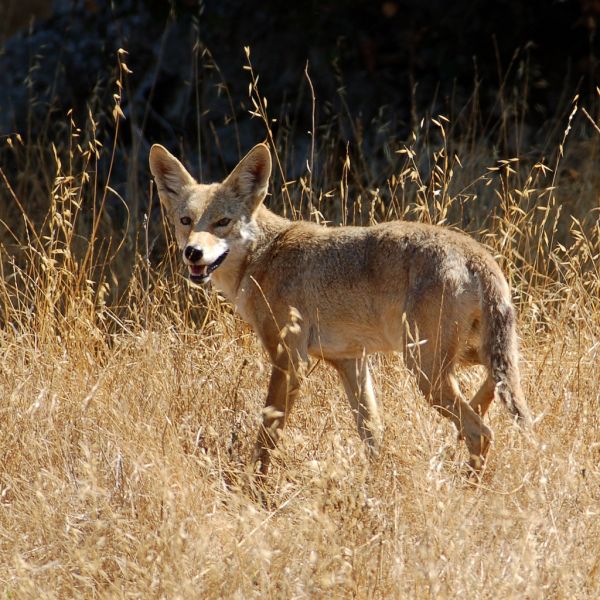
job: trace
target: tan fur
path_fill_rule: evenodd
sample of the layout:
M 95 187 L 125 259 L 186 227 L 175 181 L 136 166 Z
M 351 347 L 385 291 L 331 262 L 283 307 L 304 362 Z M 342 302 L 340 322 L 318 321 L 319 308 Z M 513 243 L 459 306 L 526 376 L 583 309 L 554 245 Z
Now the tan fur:
M 381 441 L 382 425 L 368 367 L 368 353 L 402 351 L 408 367 L 414 372 L 420 388 L 432 406 L 454 423 L 470 452 L 472 470 L 481 470 L 492 439 L 492 431 L 481 421 L 495 396 L 526 426 L 531 418 L 520 387 L 515 319 L 509 288 L 496 262 L 480 244 L 464 234 L 446 228 L 407 222 L 391 222 L 369 227 L 325 227 L 307 222 L 292 222 L 273 214 L 263 204 L 271 168 L 270 150 L 261 143 L 252 149 L 223 183 L 209 185 L 197 184 L 177 159 L 159 145 L 151 147 L 150 164 L 161 199 L 173 224 L 193 281 L 212 281 L 257 333 L 273 364 L 263 419 L 256 446 L 255 464 L 262 475 L 268 470 L 269 456 L 297 396 L 303 373 L 310 357 L 324 359 L 337 370 L 356 418 L 358 430 L 372 455 L 376 455 Z M 455 373 L 459 364 L 482 364 L 488 369 L 485 381 L 469 404 L 461 396 Z

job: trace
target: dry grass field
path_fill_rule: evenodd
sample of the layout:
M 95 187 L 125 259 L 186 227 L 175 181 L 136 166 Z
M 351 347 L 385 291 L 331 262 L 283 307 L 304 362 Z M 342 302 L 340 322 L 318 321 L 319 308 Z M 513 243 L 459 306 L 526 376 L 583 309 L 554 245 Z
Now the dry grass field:
M 361 163 L 348 163 L 335 181 L 326 172 L 284 185 L 285 172 L 276 173 L 270 205 L 298 209 L 305 219 L 333 215 L 364 223 L 398 217 L 449 223 L 472 223 L 470 232 L 491 247 L 511 280 L 519 313 L 524 390 L 535 417 L 534 436 L 522 435 L 499 406 L 492 406 L 489 419 L 497 437 L 481 484 L 470 484 L 463 476 L 464 450 L 451 426 L 425 404 L 398 356 L 373 356 L 375 385 L 384 409 L 385 435 L 382 456 L 376 464 L 368 463 L 337 380 L 324 364 L 315 364 L 275 456 L 262 503 L 255 500 L 244 479 L 267 386 L 268 360 L 251 332 L 216 294 L 187 285 L 172 245 L 162 264 L 149 266 L 146 230 L 134 251 L 108 243 L 103 208 L 107 191 L 94 184 L 94 165 L 102 149 L 94 142 L 67 150 L 68 160 L 54 161 L 45 197 L 20 191 L 17 175 L 2 171 L 3 198 L 0 294 L 0 592 L 5 598 L 600 598 L 600 247 L 598 153 L 600 138 L 581 109 L 566 122 L 562 145 L 548 150 L 548 159 L 497 160 L 489 151 L 450 142 L 444 119 L 421 125 L 435 132 L 431 142 L 402 146 L 396 153 L 401 165 L 381 188 L 359 188 Z M 134 276 L 117 299 L 113 290 L 124 251 L 135 264 Z M 567 129 L 578 118 L 592 133 L 574 139 Z M 463 373 L 464 388 L 472 394 L 481 373 Z M 49 207 L 38 220 L 30 216 L 33 200 Z M 317 144 L 310 164 L 326 163 L 326 151 Z M 350 211 L 349 187 L 362 196 Z M 26 153 L 15 137 L 8 140 L 15 153 Z

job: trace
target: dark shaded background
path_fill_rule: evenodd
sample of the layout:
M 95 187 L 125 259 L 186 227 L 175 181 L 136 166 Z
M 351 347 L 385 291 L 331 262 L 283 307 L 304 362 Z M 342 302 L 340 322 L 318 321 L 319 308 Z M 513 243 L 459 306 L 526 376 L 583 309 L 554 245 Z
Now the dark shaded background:
M 149 179 L 146 163 L 150 144 L 160 142 L 182 157 L 202 179 L 218 179 L 255 143 L 266 138 L 266 127 L 260 119 L 250 117 L 249 74 L 244 47 L 249 46 L 261 96 L 267 98 L 275 141 L 284 148 L 289 178 L 303 173 L 312 137 L 312 102 L 306 66 L 316 95 L 316 138 L 328 140 L 320 162 L 340 171 L 348 144 L 370 158 L 364 172 L 371 183 L 380 181 L 394 172 L 394 150 L 401 146 L 422 119 L 440 113 L 450 117 L 452 137 L 484 140 L 498 157 L 539 153 L 560 139 L 574 94 L 578 93 L 594 115 L 597 104 L 599 2 L 591 0 L 478 1 L 474 0 L 392 0 L 388 1 L 334 0 L 289 2 L 228 0 L 216 1 L 102 0 L 3 0 L 0 15 L 0 137 L 19 133 L 25 145 L 39 144 L 41 157 L 52 141 L 60 154 L 69 148 L 68 110 L 81 130 L 81 143 L 91 137 L 90 114 L 95 122 L 94 134 L 104 145 L 97 171 L 100 184 L 108 175 L 115 126 L 112 114 L 118 69 L 117 49 L 128 51 L 124 59 L 132 74 L 125 75 L 121 105 L 125 118 L 119 132 L 110 185 L 139 213 L 144 211 Z M 27 191 L 19 178 L 24 169 L 11 151 L 0 150 L 3 167 L 16 190 Z

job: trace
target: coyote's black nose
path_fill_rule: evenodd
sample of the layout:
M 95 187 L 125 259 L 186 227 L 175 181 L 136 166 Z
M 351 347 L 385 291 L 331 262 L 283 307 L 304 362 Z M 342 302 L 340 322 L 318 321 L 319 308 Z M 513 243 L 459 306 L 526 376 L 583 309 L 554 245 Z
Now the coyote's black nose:
M 184 248 L 184 254 L 185 258 L 189 260 L 191 263 L 195 263 L 201 259 L 203 255 L 203 251 L 199 248 L 194 246 L 189 245 Z

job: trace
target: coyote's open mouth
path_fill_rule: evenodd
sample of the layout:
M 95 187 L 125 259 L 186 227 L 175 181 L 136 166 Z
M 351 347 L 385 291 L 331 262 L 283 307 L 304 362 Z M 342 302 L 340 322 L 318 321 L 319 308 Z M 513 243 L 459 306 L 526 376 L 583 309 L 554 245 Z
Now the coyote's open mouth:
M 191 281 L 198 284 L 208 281 L 210 276 L 224 261 L 228 254 L 229 250 L 227 250 L 212 263 L 207 265 L 188 265 L 190 274 L 189 276 Z

